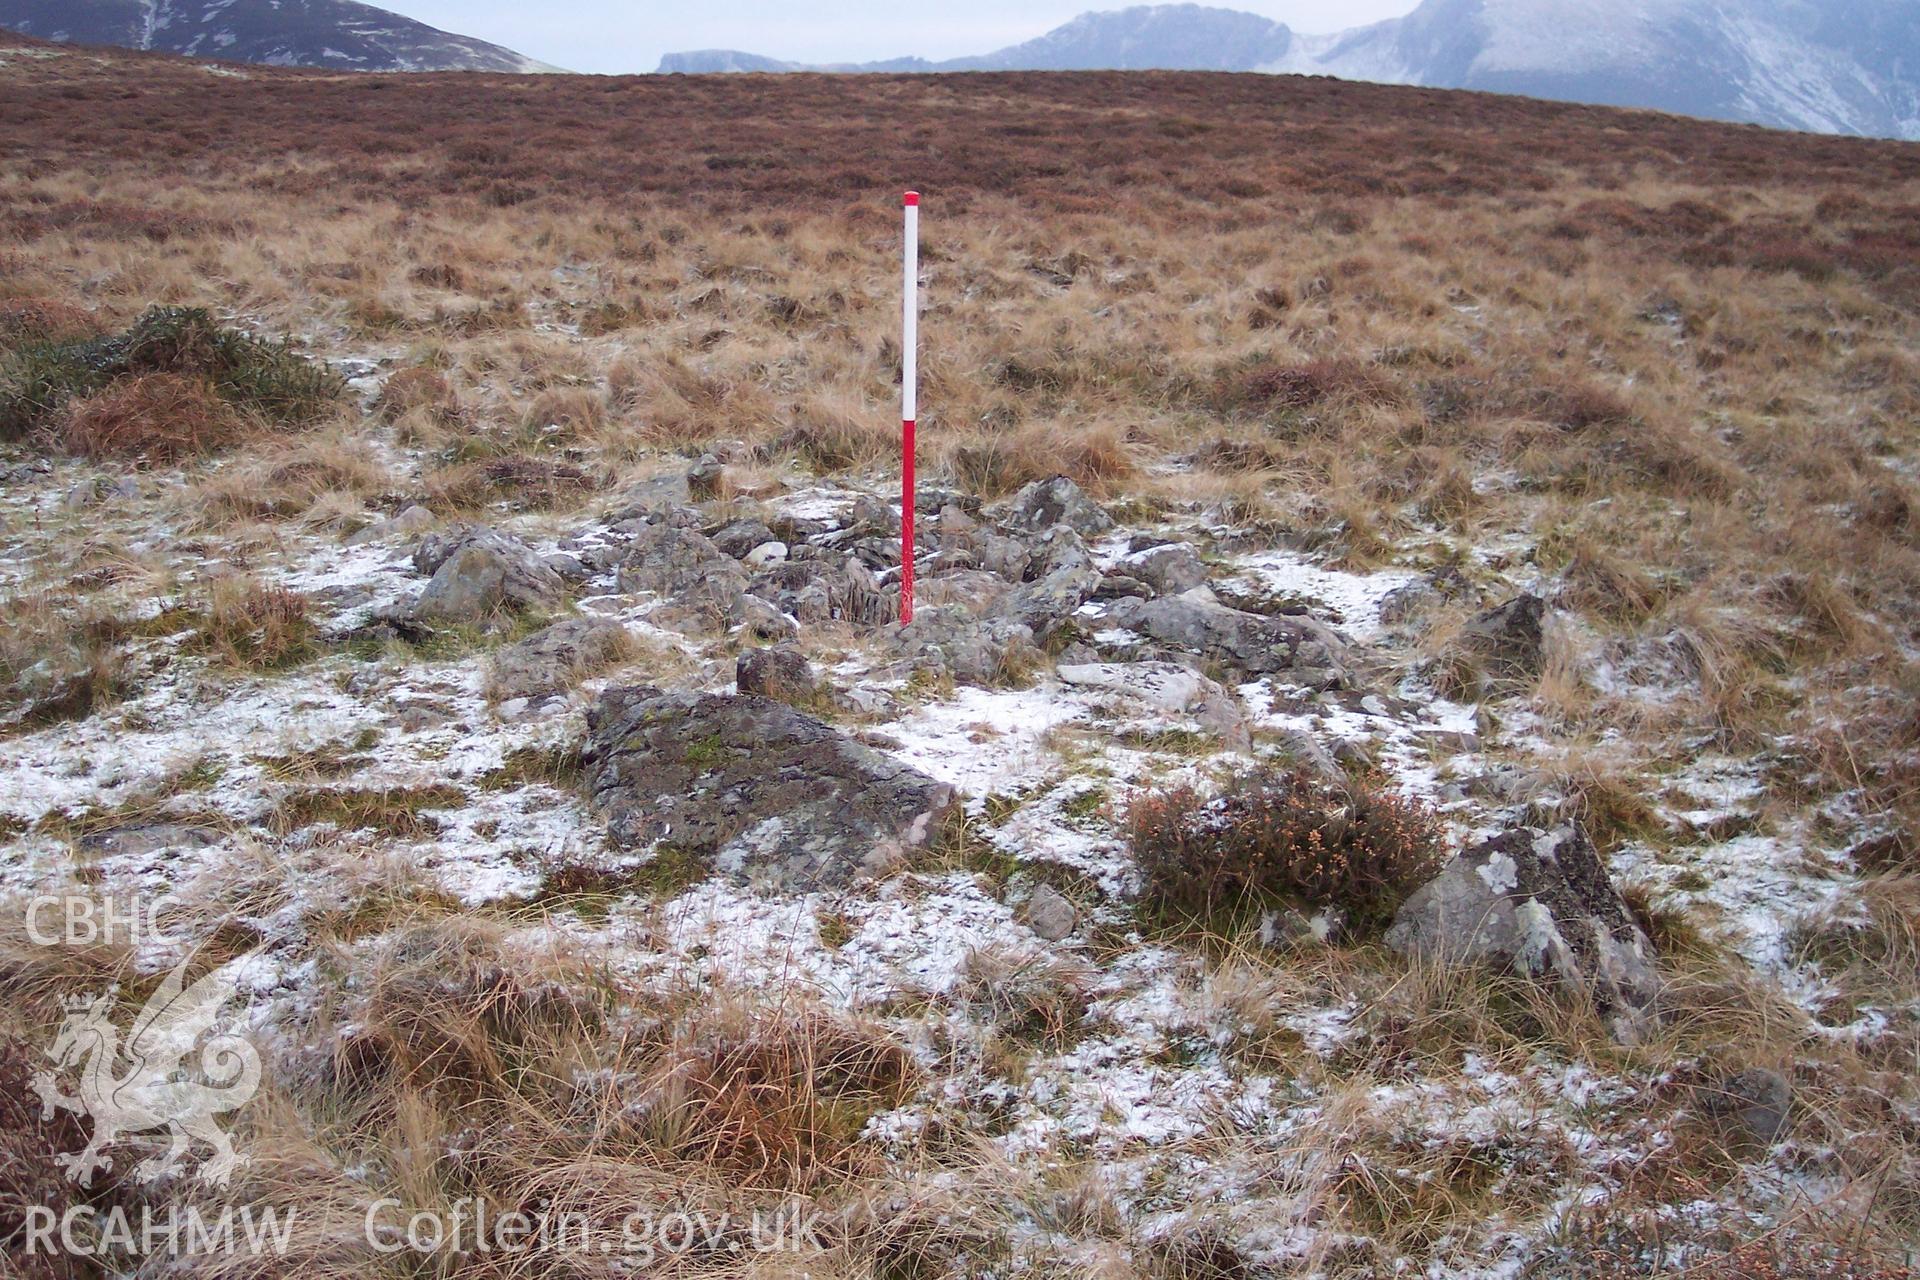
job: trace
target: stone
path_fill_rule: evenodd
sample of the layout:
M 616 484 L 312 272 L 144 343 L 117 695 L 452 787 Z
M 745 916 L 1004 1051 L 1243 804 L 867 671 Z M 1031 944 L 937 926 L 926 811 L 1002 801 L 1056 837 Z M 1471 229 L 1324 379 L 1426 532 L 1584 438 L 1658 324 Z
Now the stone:
M 1070 565 L 1055 570 L 1038 579 L 1018 586 L 993 606 L 995 615 L 1014 620 L 1028 629 L 1039 643 L 1044 643 L 1069 621 L 1082 604 L 1091 598 L 1101 581 L 1101 573 L 1090 565 L 1076 566 Z
M 784 644 L 766 648 L 754 648 L 741 651 L 736 661 L 736 688 L 739 693 L 762 696 L 793 705 L 807 705 L 816 700 L 820 692 L 819 682 L 809 661 L 797 648 Z
M 461 526 L 444 534 L 430 535 L 415 552 L 415 567 L 433 576 L 409 613 L 421 620 L 479 621 L 505 609 L 531 609 L 552 605 L 563 597 L 566 585 L 559 575 L 522 541 L 482 526 Z
M 1003 617 L 983 617 L 961 606 L 936 606 L 916 609 L 912 622 L 903 627 L 896 622 L 886 629 L 887 641 L 915 671 L 943 671 L 962 684 L 987 685 L 1001 683 L 1009 671 L 1031 666 L 1043 661 L 1030 629 L 1016 620 Z
M 345 539 L 347 546 L 356 546 L 423 535 L 437 523 L 437 519 L 429 509 L 419 504 L 411 504 L 393 516 L 362 528 Z
M 1100 625 L 1132 631 L 1166 649 L 1212 663 L 1247 677 L 1284 673 L 1292 680 L 1314 689 L 1341 687 L 1351 683 L 1347 645 L 1330 628 L 1306 618 L 1255 614 L 1228 608 L 1204 588 L 1149 601 L 1125 599 L 1110 604 Z
M 1064 476 L 1056 476 L 1047 480 L 1031 483 L 1019 491 L 1010 502 L 1010 523 L 1029 530 L 1037 530 L 1063 523 L 1083 536 L 1097 536 L 1113 528 L 1113 520 L 1070 479 Z
M 1396 951 L 1452 963 L 1485 963 L 1590 994 L 1615 1035 L 1622 1043 L 1639 1043 L 1650 1024 L 1660 984 L 1651 943 L 1612 884 L 1593 846 L 1576 826 L 1546 831 L 1529 827 L 1510 830 L 1457 856 L 1402 906 L 1384 939 Z
M 994 574 L 978 569 L 957 569 L 923 577 L 916 584 L 915 597 L 917 606 L 933 607 L 951 605 L 984 612 L 992 608 L 1012 590 L 1006 580 Z
M 731 589 L 721 594 L 735 594 L 746 587 L 747 575 L 737 562 L 718 548 L 714 542 L 696 531 L 663 524 L 647 526 L 636 533 L 628 544 L 618 565 L 619 586 L 623 592 L 652 592 L 667 596 L 676 596 L 705 583 L 724 581 Z
M 1491 677 L 1499 681 L 1530 682 L 1538 678 L 1544 666 L 1544 601 L 1534 594 L 1524 594 L 1475 616 L 1463 628 L 1457 643 L 1480 660 Z
M 1702 1085 L 1699 1090 L 1703 1109 L 1721 1122 L 1738 1137 L 1761 1146 L 1772 1146 L 1785 1132 L 1789 1123 L 1794 1099 L 1793 1086 L 1786 1076 L 1772 1069 L 1753 1067 L 1737 1071 Z
M 766 524 L 756 519 L 740 519 L 727 524 L 711 535 L 712 544 L 724 554 L 741 560 L 755 549 L 763 545 L 777 541 L 773 532 Z
M 1049 885 L 1042 883 L 1035 887 L 1026 904 L 1024 913 L 1026 925 L 1038 936 L 1047 942 L 1059 942 L 1071 935 L 1077 925 L 1078 913 L 1071 901 Z
M 795 620 L 767 601 L 749 593 L 743 593 L 734 597 L 726 615 L 727 627 L 764 642 L 791 641 L 799 635 L 799 627 Z
M 1208 570 L 1195 549 L 1188 543 L 1168 543 L 1130 554 L 1121 561 L 1121 568 L 1127 576 L 1143 582 L 1157 595 L 1178 595 L 1205 585 L 1208 578 Z
M 572 618 L 560 621 L 495 654 L 489 663 L 488 692 L 497 702 L 563 691 L 573 686 L 582 675 L 614 663 L 629 651 L 632 640 L 624 626 L 609 619 Z
M 725 466 L 714 454 L 706 454 L 686 473 L 686 488 L 690 501 L 697 503 L 714 500 L 722 496 L 724 486 Z
M 1250 745 L 1250 731 L 1236 699 L 1217 683 L 1180 664 L 1169 662 L 1067 664 L 1056 667 L 1056 676 L 1068 686 L 1103 689 L 1130 696 L 1158 710 L 1191 716 L 1207 729 L 1221 737 L 1231 748 L 1242 749 Z
M 595 809 L 606 817 L 610 839 L 617 848 L 658 853 L 668 849 L 710 862 L 714 870 L 785 893 L 843 889 L 864 878 L 888 875 L 914 850 L 935 841 L 961 812 L 955 790 L 777 700 L 763 696 L 664 692 L 648 685 L 607 690 L 589 712 L 584 761 L 586 788 Z

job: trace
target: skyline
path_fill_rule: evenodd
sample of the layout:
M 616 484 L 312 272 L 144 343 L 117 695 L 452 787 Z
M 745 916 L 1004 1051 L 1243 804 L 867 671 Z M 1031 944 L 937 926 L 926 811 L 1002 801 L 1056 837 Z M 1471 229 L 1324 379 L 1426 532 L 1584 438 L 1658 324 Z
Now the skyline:
M 853 62 L 914 55 L 936 60 L 984 53 L 1039 36 L 1086 11 L 1131 7 L 1088 0 L 979 0 L 959 15 L 947 8 L 914 9 L 862 0 L 798 7 L 766 0 L 714 0 L 692 12 L 683 7 L 620 4 L 612 0 L 586 0 L 561 12 L 537 10 L 506 0 L 388 0 L 384 7 L 451 32 L 486 40 L 571 71 L 604 74 L 652 73 L 664 53 L 703 49 L 735 49 L 798 62 Z M 1249 0 L 1215 6 L 1260 14 L 1307 34 L 1340 30 L 1411 12 L 1418 0 Z

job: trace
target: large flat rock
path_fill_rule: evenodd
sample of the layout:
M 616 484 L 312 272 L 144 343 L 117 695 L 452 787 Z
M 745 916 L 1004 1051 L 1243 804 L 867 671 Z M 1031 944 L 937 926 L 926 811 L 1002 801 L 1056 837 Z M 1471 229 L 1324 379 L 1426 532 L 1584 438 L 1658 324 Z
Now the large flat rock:
M 669 848 L 711 860 L 714 869 L 784 893 L 839 888 L 866 877 L 884 875 L 914 849 L 937 837 L 959 810 L 955 790 L 783 703 L 763 696 L 664 692 L 649 685 L 607 690 L 591 710 L 585 758 L 587 786 L 594 807 L 606 815 L 612 840 L 621 848 L 658 851 Z

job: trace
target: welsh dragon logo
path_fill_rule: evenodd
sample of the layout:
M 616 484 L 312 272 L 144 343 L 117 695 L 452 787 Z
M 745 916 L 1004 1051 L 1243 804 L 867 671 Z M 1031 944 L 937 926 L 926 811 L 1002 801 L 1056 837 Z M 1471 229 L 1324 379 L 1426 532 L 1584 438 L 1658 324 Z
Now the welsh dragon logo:
M 217 1028 L 222 1010 L 236 992 L 239 968 L 249 956 L 230 962 L 184 987 L 190 956 L 173 970 L 134 1020 L 124 1042 L 111 1020 L 112 992 L 68 1000 L 65 1022 L 47 1054 L 57 1069 L 73 1069 L 79 1079 L 75 1096 L 63 1094 L 53 1071 L 36 1072 L 31 1082 L 48 1120 L 61 1108 L 93 1120 L 92 1139 L 83 1151 L 56 1157 L 70 1181 L 89 1186 L 95 1171 L 111 1165 L 106 1149 L 129 1137 L 164 1130 L 170 1139 L 166 1151 L 137 1165 L 134 1177 L 149 1183 L 177 1169 L 188 1156 L 196 1139 L 213 1149 L 197 1172 L 202 1182 L 221 1187 L 247 1162 L 213 1118 L 246 1104 L 258 1087 L 262 1069 L 257 1049 L 232 1026 Z M 187 1064 L 197 1045 L 201 1080 L 191 1079 Z

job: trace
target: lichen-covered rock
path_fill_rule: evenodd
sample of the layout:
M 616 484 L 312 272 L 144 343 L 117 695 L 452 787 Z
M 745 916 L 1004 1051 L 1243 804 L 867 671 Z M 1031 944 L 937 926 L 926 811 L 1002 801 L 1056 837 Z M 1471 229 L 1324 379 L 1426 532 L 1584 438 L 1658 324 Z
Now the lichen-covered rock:
M 1208 578 L 1207 568 L 1194 547 L 1187 543 L 1166 543 L 1129 554 L 1120 561 L 1121 571 L 1127 576 L 1143 582 L 1157 595 L 1178 595 L 1205 585 Z
M 652 592 L 675 599 L 697 591 L 705 598 L 727 604 L 747 586 L 747 573 L 734 559 L 720 550 L 712 541 L 697 531 L 656 523 L 638 530 L 626 547 L 618 566 L 618 584 L 624 592 Z
M 917 609 L 910 624 L 889 626 L 885 634 L 890 644 L 914 670 L 949 674 L 958 683 L 980 685 L 1000 684 L 1009 672 L 1027 668 L 1042 661 L 1031 630 L 1013 617 L 983 616 L 961 606 L 941 606 Z
M 605 667 L 627 653 L 631 640 L 624 626 L 609 619 L 574 618 L 560 621 L 495 654 L 489 664 L 488 679 L 489 693 L 500 701 L 568 690 L 584 673 Z
M 1009 503 L 1009 523 L 1030 530 L 1038 530 L 1064 523 L 1084 536 L 1096 536 L 1113 528 L 1113 520 L 1070 479 L 1064 476 L 1056 476 L 1047 480 L 1034 482 L 1021 489 Z
M 790 704 L 805 705 L 815 700 L 819 693 L 819 683 L 811 665 L 803 653 L 788 644 L 770 647 L 746 649 L 736 659 L 736 688 L 739 693 L 763 696 Z
M 1612 884 L 1594 848 L 1578 828 L 1569 826 L 1550 831 L 1528 828 L 1510 830 L 1458 856 L 1402 906 L 1385 940 L 1401 953 L 1431 957 L 1448 963 L 1486 963 L 1590 994 L 1620 1040 L 1633 1044 L 1644 1035 L 1659 986 L 1653 947 Z
M 659 851 L 667 848 L 710 861 L 714 869 L 787 893 L 842 888 L 862 878 L 887 874 L 912 850 L 936 839 L 959 811 L 955 790 L 781 702 L 763 696 L 673 693 L 642 685 L 605 691 L 590 712 L 584 774 L 593 806 L 607 817 L 610 837 L 619 848 Z
M 1100 626 L 1135 633 L 1159 649 L 1211 662 L 1248 677 L 1284 673 L 1290 680 L 1311 688 L 1335 688 L 1351 683 L 1347 646 L 1333 630 L 1304 617 L 1260 615 L 1233 609 L 1221 604 L 1207 588 L 1201 588 L 1178 595 L 1151 600 L 1122 599 L 1109 606 Z
M 413 555 L 416 569 L 433 576 L 410 612 L 413 617 L 425 620 L 478 621 L 506 609 L 528 609 L 548 606 L 563 598 L 566 583 L 538 554 L 518 539 L 483 526 L 462 525 L 424 539 Z

